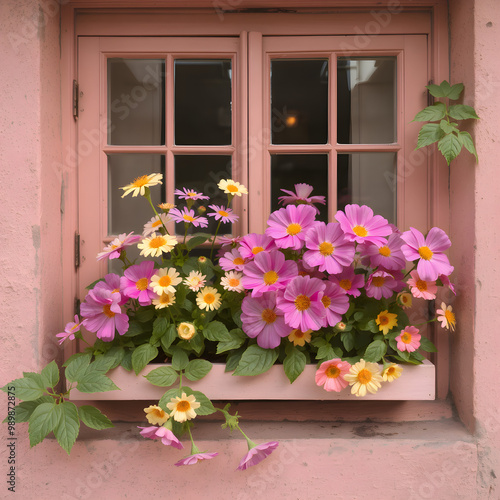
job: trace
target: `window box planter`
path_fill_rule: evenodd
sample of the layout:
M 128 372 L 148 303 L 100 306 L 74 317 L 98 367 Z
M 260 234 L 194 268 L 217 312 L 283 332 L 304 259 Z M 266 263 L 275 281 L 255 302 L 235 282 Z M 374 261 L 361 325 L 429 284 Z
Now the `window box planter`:
M 237 376 L 224 372 L 225 364 L 214 364 L 209 374 L 199 381 L 193 382 L 186 379 L 184 383 L 194 390 L 201 391 L 213 400 L 372 400 L 435 400 L 435 366 L 426 359 L 422 365 L 404 365 L 404 371 L 400 378 L 391 383 L 383 383 L 382 388 L 375 394 L 368 394 L 362 398 L 352 395 L 347 388 L 340 393 L 326 391 L 315 384 L 314 377 L 317 365 L 307 365 L 303 373 L 291 385 L 286 377 L 282 366 L 274 365 L 264 374 L 249 377 Z M 158 400 L 168 388 L 153 386 L 143 377 L 163 364 L 150 364 L 138 376 L 119 367 L 109 372 L 108 375 L 121 390 L 92 394 L 82 393 L 73 388 L 70 398 L 75 401 L 83 400 L 144 400 L 151 401 Z

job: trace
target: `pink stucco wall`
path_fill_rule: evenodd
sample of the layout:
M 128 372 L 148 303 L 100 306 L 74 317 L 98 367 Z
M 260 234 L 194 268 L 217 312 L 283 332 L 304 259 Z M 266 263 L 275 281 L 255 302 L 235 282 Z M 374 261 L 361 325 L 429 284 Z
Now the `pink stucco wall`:
M 500 418 L 496 409 L 500 401 L 498 354 L 494 316 L 498 306 L 500 232 L 494 219 L 500 211 L 497 183 L 499 147 L 495 137 L 500 109 L 498 97 L 500 82 L 500 4 L 495 0 L 451 0 L 450 5 L 451 53 L 451 80 L 466 83 L 465 103 L 474 105 L 482 120 L 471 129 L 476 138 L 480 160 L 478 166 L 466 152 L 451 167 L 450 194 L 451 237 L 454 243 L 452 258 L 456 268 L 459 296 L 454 305 L 461 326 L 451 340 L 451 388 L 460 419 L 466 426 L 449 418 L 427 422 L 369 423 L 348 424 L 334 421 L 323 423 L 249 423 L 247 429 L 256 440 L 280 439 L 282 447 L 263 464 L 243 473 L 234 470 L 245 447 L 241 440 L 222 434 L 217 423 L 202 424 L 197 431 L 200 447 L 221 452 L 217 460 L 180 469 L 171 465 L 182 453 L 145 440 L 138 440 L 134 425 L 125 422 L 109 432 L 84 434 L 69 458 L 51 439 L 29 451 L 23 424 L 18 426 L 18 480 L 15 498 L 113 499 L 164 496 L 187 499 L 201 497 L 231 499 L 262 498 L 266 488 L 268 498 L 320 499 L 334 497 L 347 500 L 369 496 L 376 500 L 386 498 L 494 499 L 500 496 L 496 478 L 500 475 Z M 63 230 L 71 201 L 64 187 L 68 173 L 61 165 L 62 147 L 60 59 L 60 14 L 54 0 L 1 0 L 0 5 L 0 193 L 0 270 L 1 276 L 0 385 L 59 356 L 52 336 L 63 324 L 62 249 L 72 248 L 71 236 Z M 7 465 L 6 431 L 0 426 L 0 477 L 5 477 Z M 5 481 L 0 481 L 0 498 L 8 498 Z M 0 393 L 0 412 L 5 415 L 6 397 Z

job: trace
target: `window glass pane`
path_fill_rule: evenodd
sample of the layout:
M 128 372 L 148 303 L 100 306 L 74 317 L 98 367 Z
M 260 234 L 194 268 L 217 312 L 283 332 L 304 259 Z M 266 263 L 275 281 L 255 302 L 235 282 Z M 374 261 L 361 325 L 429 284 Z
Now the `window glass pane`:
M 374 58 L 339 58 L 337 64 L 337 111 L 338 143 L 347 144 L 357 144 L 392 143 L 396 142 L 396 57 L 378 57 Z
M 232 72 L 230 60 L 175 60 L 175 144 L 180 145 L 231 145 L 231 86 Z
M 271 61 L 271 116 L 272 144 L 326 144 L 328 140 L 328 60 L 296 60 L 283 59 Z
M 391 223 L 396 224 L 396 200 L 396 183 L 397 171 L 396 167 L 397 153 L 381 153 L 371 152 L 369 153 L 362 153 L 342 154 L 338 155 L 337 176 L 337 199 L 338 209 L 344 210 L 346 204 L 353 204 L 366 205 L 373 209 L 374 213 L 383 216 Z
M 227 207 L 227 195 L 220 190 L 217 185 L 221 179 L 225 179 L 232 178 L 231 160 L 231 156 L 225 155 L 177 155 L 175 158 L 175 188 L 181 190 L 185 188 L 198 192 L 210 197 L 210 200 L 204 200 L 196 201 L 194 205 L 195 215 L 198 215 L 197 210 L 200 205 L 204 206 L 209 213 L 214 211 L 207 206 L 214 205 Z M 199 227 L 195 228 L 191 227 L 188 233 L 199 232 L 209 232 L 214 233 L 218 223 L 213 216 L 202 215 L 207 218 L 209 223 L 208 228 Z M 220 227 L 218 234 L 226 234 L 231 233 L 232 228 L 232 224 L 228 223 L 223 223 Z M 176 197 L 175 202 L 181 210 L 186 206 L 186 201 Z M 183 224 L 176 224 L 176 234 L 184 234 L 184 228 Z
M 113 58 L 108 60 L 108 118 L 110 122 L 108 134 L 108 143 L 114 145 L 164 145 L 165 130 L 164 82 L 165 66 L 163 60 L 145 59 L 129 59 Z
M 324 154 L 279 154 L 271 156 L 271 197 L 273 211 L 284 206 L 279 203 L 278 197 L 287 195 L 280 190 L 284 189 L 295 192 L 295 184 L 304 183 L 311 185 L 313 188 L 312 195 L 315 196 L 321 195 L 327 197 L 328 191 L 328 155 Z M 316 220 L 327 221 L 327 205 L 316 204 L 316 207 L 321 211 Z
M 160 173 L 165 174 L 165 164 L 163 155 L 153 154 L 116 154 L 108 156 L 108 234 L 116 235 L 133 231 L 137 234 L 142 234 L 144 224 L 152 218 L 154 214 L 148 202 L 142 196 L 132 197 L 132 193 L 122 198 L 124 191 L 119 188 L 132 183 L 136 178 L 153 173 Z M 151 199 L 155 206 L 163 201 L 164 185 L 159 185 L 151 188 Z

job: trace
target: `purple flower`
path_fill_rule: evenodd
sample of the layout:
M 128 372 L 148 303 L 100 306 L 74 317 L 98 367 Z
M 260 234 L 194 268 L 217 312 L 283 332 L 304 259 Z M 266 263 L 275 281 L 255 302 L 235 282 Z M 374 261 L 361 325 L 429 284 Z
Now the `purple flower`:
M 359 246 L 358 249 L 361 253 L 362 257 L 367 257 L 370 259 L 371 267 L 381 267 L 387 270 L 399 270 L 404 268 L 406 264 L 405 258 L 401 249 L 404 242 L 398 234 L 394 233 L 389 236 L 388 240 L 382 243 L 364 244 Z
M 268 251 L 276 248 L 273 238 L 263 234 L 251 233 L 246 235 L 241 239 L 239 249 L 241 255 L 246 259 L 252 259 L 259 253 L 263 251 Z
M 138 426 L 139 429 L 142 429 L 140 433 L 143 437 L 155 440 L 156 439 L 161 439 L 162 444 L 167 446 L 171 446 L 178 449 L 182 449 L 184 448 L 182 444 L 173 433 L 172 431 L 163 426 L 159 427 L 154 426 L 146 427 L 142 427 Z
M 183 188 L 181 189 L 183 190 L 177 189 L 174 191 L 174 195 L 177 195 L 179 198 L 184 199 L 189 199 L 194 201 L 197 200 L 205 200 L 209 199 L 209 197 L 195 191 L 191 189 Z
M 204 460 L 208 460 L 213 458 L 217 456 L 218 454 L 217 452 L 207 453 L 208 452 L 205 452 L 201 453 L 196 453 L 182 459 L 175 463 L 175 466 L 191 465 L 195 464 L 199 461 Z
M 321 300 L 326 310 L 326 316 L 324 320 L 323 326 L 334 326 L 341 321 L 343 313 L 346 313 L 349 307 L 349 298 L 343 289 L 335 283 L 328 281 L 324 281 L 325 285 L 325 288 L 323 296 Z
M 146 306 L 152 304 L 152 299 L 157 298 L 156 293 L 149 288 L 150 281 L 155 271 L 153 261 L 144 261 L 139 264 L 131 266 L 124 271 L 124 275 L 120 280 L 120 284 L 124 294 L 128 297 L 138 299 L 140 306 Z
M 258 464 L 268 456 L 278 447 L 279 443 L 276 441 L 272 441 L 257 445 L 251 448 L 241 460 L 237 470 L 245 470 L 250 467 Z
M 230 270 L 242 271 L 246 263 L 246 261 L 241 255 L 237 248 L 233 248 L 230 252 L 226 252 L 223 257 L 219 258 L 219 264 L 224 271 L 232 271 Z
M 334 276 L 330 276 L 329 280 L 339 285 L 349 295 L 356 297 L 360 296 L 361 293 L 360 290 L 365 284 L 363 274 L 355 274 L 354 270 L 355 269 L 351 266 L 345 268 L 340 274 Z
M 195 227 L 208 227 L 208 220 L 206 217 L 196 216 L 194 210 L 184 207 L 182 211 L 176 208 L 170 210 L 169 214 L 175 222 L 179 223 L 183 222 L 186 223 L 191 224 Z
M 215 217 L 215 220 L 220 220 L 224 223 L 228 222 L 233 223 L 237 221 L 239 217 L 233 212 L 231 208 L 227 208 L 223 206 L 211 205 L 208 207 L 215 211 L 207 214 L 210 216 Z
M 104 248 L 102 252 L 98 253 L 97 260 L 101 260 L 107 257 L 109 259 L 116 259 L 120 257 L 122 251 L 127 247 L 135 243 L 141 239 L 141 236 L 137 235 L 133 235 L 133 232 L 128 233 L 130 234 L 123 233 L 113 240 Z
M 113 273 L 109 273 L 104 277 L 104 281 L 100 281 L 94 286 L 94 290 L 101 288 L 109 291 L 113 293 L 120 293 L 121 297 L 119 304 L 122 305 L 128 301 L 128 297 L 121 294 L 121 288 L 120 290 L 121 283 L 121 279 L 119 275 Z
M 366 289 L 366 293 L 368 297 L 372 297 L 378 300 L 382 298 L 390 298 L 398 287 L 398 282 L 393 275 L 381 270 L 379 270 L 371 274 L 367 282 Z
M 57 341 L 61 344 L 67 339 L 71 340 L 75 340 L 75 334 L 79 331 L 82 324 L 79 320 L 78 315 L 74 315 L 74 322 L 68 322 L 65 327 L 64 331 L 55 335 L 61 340 Z
M 306 183 L 299 183 L 294 185 L 295 189 L 295 192 L 283 189 L 280 190 L 287 194 L 290 196 L 282 196 L 278 198 L 279 202 L 285 205 L 293 204 L 297 205 L 302 204 L 312 205 L 318 215 L 319 211 L 314 205 L 315 203 L 326 204 L 325 196 L 309 196 L 314 188 Z

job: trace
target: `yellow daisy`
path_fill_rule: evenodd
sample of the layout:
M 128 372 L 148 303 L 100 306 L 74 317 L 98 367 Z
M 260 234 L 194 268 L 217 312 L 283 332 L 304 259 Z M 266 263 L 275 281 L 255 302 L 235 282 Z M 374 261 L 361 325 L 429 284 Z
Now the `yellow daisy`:
M 156 309 L 160 309 L 168 307 L 175 303 L 175 297 L 174 293 L 170 292 L 163 292 L 162 294 L 157 296 L 157 298 L 152 300 L 152 302 Z
M 196 301 L 197 304 L 200 309 L 215 310 L 219 309 L 221 302 L 221 296 L 214 287 L 206 287 L 197 294 Z
M 436 310 L 437 315 L 437 319 L 441 322 L 441 327 L 444 328 L 449 329 L 453 332 L 455 330 L 456 322 L 455 314 L 452 311 L 452 305 L 445 306 L 447 305 L 442 301 L 441 308 Z
M 383 371 L 382 373 L 382 377 L 384 381 L 391 382 L 395 380 L 401 376 L 403 369 L 402 367 L 395 363 L 392 363 L 386 367 Z
M 308 344 L 311 340 L 311 334 L 312 330 L 311 329 L 306 331 L 307 332 L 303 332 L 299 329 L 294 329 L 288 336 L 288 341 L 293 342 L 294 346 L 304 346 L 307 341 Z
M 360 361 L 351 366 L 348 374 L 344 375 L 344 379 L 349 382 L 351 389 L 351 394 L 362 397 L 366 395 L 367 391 L 373 394 L 376 393 L 381 386 L 382 378 L 379 365 L 375 363 L 365 361 L 362 358 Z
M 218 187 L 225 193 L 235 196 L 240 196 L 243 194 L 248 194 L 248 191 L 245 186 L 244 186 L 238 182 L 234 181 L 230 179 L 223 179 L 218 183 Z
M 166 269 L 164 268 L 158 270 L 151 278 L 149 286 L 157 295 L 161 295 L 162 293 L 167 292 L 175 293 L 175 286 L 181 283 L 182 279 L 179 275 L 175 268 L 170 268 Z
M 153 233 L 150 237 L 143 239 L 141 243 L 138 244 L 138 248 L 141 249 L 140 255 L 156 257 L 161 256 L 162 253 L 167 253 L 171 251 L 177 243 L 177 239 L 173 236 L 168 234 L 164 235 Z
M 162 184 L 161 180 L 163 176 L 158 173 L 152 173 L 154 174 L 144 175 L 135 179 L 132 183 L 120 188 L 125 191 L 122 198 L 131 193 L 134 198 L 139 195 L 144 196 L 146 191 L 145 189 L 155 185 Z
M 167 408 L 171 411 L 170 416 L 174 418 L 174 420 L 181 423 L 192 419 L 196 417 L 196 413 L 195 410 L 201 406 L 199 402 L 197 402 L 194 395 L 187 396 L 183 392 L 181 397 L 171 398 L 171 402 L 167 404 Z
M 384 335 L 388 334 L 389 330 L 390 330 L 395 326 L 397 326 L 397 314 L 389 313 L 387 309 L 378 314 L 376 320 L 376 324 L 379 325 L 379 331 L 382 331 Z
M 148 408 L 144 408 L 148 422 L 152 425 L 162 425 L 169 419 L 169 415 L 162 409 L 158 406 L 154 405 L 150 405 Z

